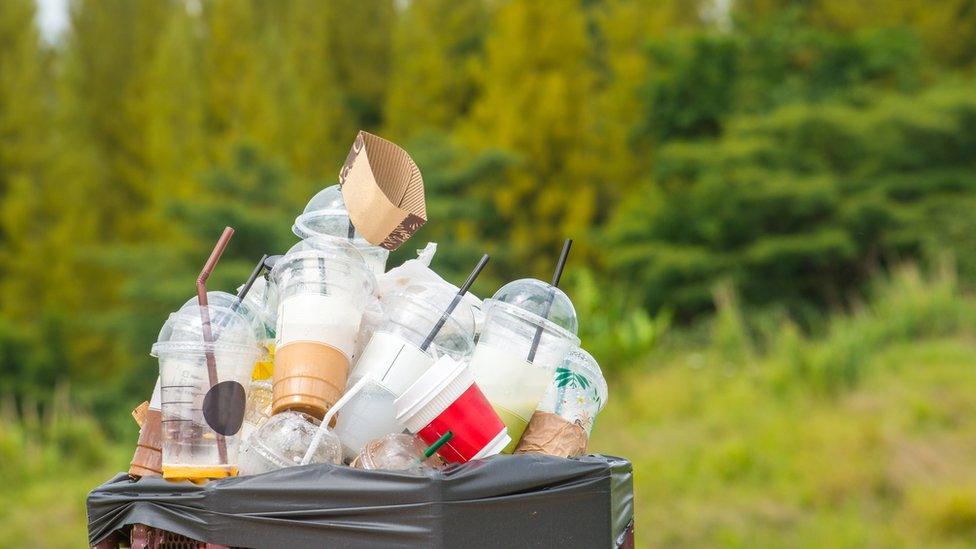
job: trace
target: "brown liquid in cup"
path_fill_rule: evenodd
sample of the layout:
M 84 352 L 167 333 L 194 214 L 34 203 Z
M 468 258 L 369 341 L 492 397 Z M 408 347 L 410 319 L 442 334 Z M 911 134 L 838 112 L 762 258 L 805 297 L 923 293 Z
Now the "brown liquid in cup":
M 349 361 L 343 353 L 326 344 L 314 342 L 295 342 L 276 349 L 275 360 L 272 410 L 274 415 L 284 411 L 303 412 L 318 419 L 322 418 L 327 410 L 334 404 L 345 390 L 349 367 Z
M 145 414 L 136 449 L 132 459 L 128 473 L 132 477 L 155 476 L 162 476 L 161 434 L 162 428 L 160 410 L 147 409 Z

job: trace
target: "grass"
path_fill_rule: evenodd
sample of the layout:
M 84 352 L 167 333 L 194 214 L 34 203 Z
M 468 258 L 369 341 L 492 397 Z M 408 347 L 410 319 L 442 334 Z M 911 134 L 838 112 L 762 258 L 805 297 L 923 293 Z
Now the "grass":
M 976 539 L 976 348 L 976 300 L 958 289 L 949 269 L 928 277 L 911 268 L 880 281 L 871 299 L 851 313 L 828 318 L 815 337 L 805 336 L 788 321 L 740 312 L 729 287 L 717 291 L 718 313 L 703 330 L 663 333 L 663 323 L 638 338 L 607 333 L 604 343 L 631 342 L 619 360 L 630 367 L 606 364 L 614 374 L 608 406 L 598 419 L 589 450 L 628 457 L 634 463 L 638 546 L 645 547 L 967 547 Z M 47 416 L 14 417 L 8 409 L 0 420 L 0 538 L 2 546 L 79 547 L 85 538 L 84 499 L 87 491 L 126 466 L 132 444 L 110 444 L 90 417 L 69 408 L 66 393 Z M 640 341 L 654 341 L 654 349 L 636 353 Z
M 719 310 L 711 328 L 711 343 L 704 346 L 663 346 L 612 383 L 608 407 L 598 419 L 590 450 L 629 457 L 635 468 L 637 538 L 639 546 L 740 547 L 971 547 L 976 529 L 976 371 L 975 301 L 958 291 L 948 270 L 928 279 L 912 268 L 880 282 L 872 302 L 851 314 L 831 318 L 820 337 L 810 339 L 799 334 L 789 323 L 778 323 L 775 330 L 753 330 L 728 296 L 718 298 Z

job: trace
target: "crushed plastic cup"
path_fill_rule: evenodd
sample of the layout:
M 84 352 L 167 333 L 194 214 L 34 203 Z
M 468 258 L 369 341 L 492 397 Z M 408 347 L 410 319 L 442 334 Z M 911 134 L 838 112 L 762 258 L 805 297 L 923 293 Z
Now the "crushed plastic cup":
M 241 441 L 247 441 L 251 434 L 267 421 L 271 417 L 272 401 L 272 382 L 269 380 L 252 380 L 250 383 L 250 389 L 247 398 L 245 409 L 244 421 L 241 432 Z
M 437 295 L 397 293 L 384 297 L 385 314 L 359 359 L 350 377 L 350 382 L 354 383 L 365 376 L 369 376 L 374 380 L 339 412 L 335 430 L 343 444 L 347 459 L 357 455 L 366 443 L 385 434 L 402 431 L 402 426 L 397 423 L 392 401 L 401 395 L 411 385 L 441 356 L 449 356 L 457 360 L 467 359 L 473 351 L 474 320 L 469 309 L 456 310 L 457 315 L 449 315 L 434 339 L 425 350 L 420 349 L 427 337 L 444 314 L 449 298 L 441 307 L 434 304 L 438 302 Z
M 277 289 L 279 311 L 277 321 L 274 367 L 273 409 L 275 413 L 287 410 L 302 411 L 320 419 L 345 390 L 351 360 L 368 296 L 372 294 L 375 280 L 358 250 L 346 241 L 321 237 L 303 241 L 295 246 L 275 264 L 271 274 Z
M 445 465 L 442 459 L 435 454 L 429 458 L 424 457 L 425 445 L 416 436 L 408 434 L 388 434 L 367 443 L 351 463 L 352 467 L 368 470 L 419 471 L 425 468 L 440 469 Z
M 254 432 L 248 440 L 242 444 L 240 455 L 240 475 L 251 475 L 263 473 L 278 469 L 300 465 L 321 424 L 318 419 L 299 412 L 284 412 L 273 416 Z M 327 430 L 324 436 L 319 437 L 317 446 L 311 455 L 310 463 L 341 464 L 341 449 L 337 437 Z
M 498 454 L 511 442 L 506 427 L 477 385 L 466 364 L 444 355 L 395 401 L 398 421 L 427 444 L 432 445 L 449 431 L 454 435 L 436 451 L 449 463 L 461 463 Z
M 152 355 L 159 358 L 162 425 L 162 468 L 164 478 L 200 480 L 237 475 L 237 454 L 246 401 L 247 387 L 254 363 L 263 352 L 256 342 L 252 324 L 242 315 L 225 307 L 213 306 L 207 307 L 213 343 L 204 343 L 201 311 L 199 306 L 187 306 L 169 316 L 152 348 Z M 217 383 L 211 386 L 207 362 L 207 353 L 213 354 L 216 365 Z M 221 457 L 221 444 L 226 455 Z
M 373 273 L 378 276 L 384 272 L 389 254 L 388 250 L 370 243 L 357 232 L 350 233 L 351 221 L 343 199 L 339 185 L 333 185 L 318 192 L 307 204 L 302 214 L 297 217 L 292 228 L 293 233 L 300 238 L 305 239 L 324 236 L 333 237 L 349 240 L 362 254 Z
M 575 335 L 578 325 L 574 307 L 565 293 L 547 283 L 532 279 L 522 279 L 506 284 L 491 299 L 485 300 L 485 323 L 471 360 L 471 369 L 478 384 L 504 422 L 513 441 L 503 452 L 512 453 L 551 383 L 557 369 L 573 347 L 579 346 L 579 338 Z

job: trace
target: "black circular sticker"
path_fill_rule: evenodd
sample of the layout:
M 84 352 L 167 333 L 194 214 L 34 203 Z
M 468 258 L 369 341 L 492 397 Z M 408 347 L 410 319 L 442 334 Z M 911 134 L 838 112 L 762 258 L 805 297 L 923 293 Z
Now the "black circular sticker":
M 246 395 L 244 387 L 236 381 L 224 381 L 212 386 L 205 396 L 203 404 L 203 415 L 209 426 L 216 432 L 225 436 L 231 436 L 237 433 L 242 426 L 246 401 Z

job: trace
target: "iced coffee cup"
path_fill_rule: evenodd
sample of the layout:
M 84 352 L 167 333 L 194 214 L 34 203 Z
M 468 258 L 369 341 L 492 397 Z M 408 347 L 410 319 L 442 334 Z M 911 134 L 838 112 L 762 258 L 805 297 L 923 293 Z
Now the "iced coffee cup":
M 187 306 L 169 316 L 152 348 L 152 355 L 159 358 L 162 426 L 162 473 L 166 479 L 188 479 L 197 481 L 236 475 L 239 434 L 243 420 L 247 386 L 255 361 L 262 352 L 255 340 L 252 326 L 245 317 L 229 309 L 217 306 L 207 307 L 206 317 L 210 320 L 211 343 L 204 343 L 203 318 L 200 307 Z M 214 359 L 216 379 L 211 380 L 208 355 Z
M 353 229 L 342 195 L 339 185 L 333 185 L 318 192 L 309 202 L 301 215 L 296 218 L 292 228 L 294 234 L 303 239 L 321 236 L 330 236 L 349 240 L 360 252 L 376 277 L 384 272 L 390 251 L 370 243 Z
M 374 278 L 358 250 L 346 241 L 327 237 L 320 237 L 300 242 L 277 262 L 271 273 L 277 289 L 279 311 L 277 320 L 273 395 L 273 412 L 278 413 L 286 410 L 301 411 L 319 419 L 338 399 L 345 389 L 356 338 L 367 299 L 374 289 Z
M 457 308 L 451 316 L 443 314 L 452 295 L 416 287 L 415 293 L 396 293 L 383 297 L 384 317 L 376 328 L 350 376 L 350 384 L 370 375 L 373 381 L 350 401 L 338 415 L 335 431 L 342 441 L 346 457 L 350 459 L 359 453 L 366 443 L 385 434 L 398 432 L 403 429 L 394 419 L 393 401 L 411 385 L 441 356 L 449 356 L 459 361 L 467 359 L 473 351 L 474 319 L 468 308 Z M 443 315 L 446 321 L 427 346 L 423 348 L 428 336 Z
M 551 382 L 557 367 L 574 347 L 578 346 L 576 313 L 571 301 L 561 290 L 546 283 L 532 279 L 523 279 L 506 284 L 490 299 L 485 300 L 485 324 L 471 360 L 471 368 L 477 382 L 507 427 L 513 443 L 504 449 L 504 454 L 512 452 Z
M 607 384 L 595 359 L 583 349 L 577 348 L 570 352 L 566 359 L 557 369 L 545 396 L 532 417 L 515 453 L 542 453 L 564 457 L 572 457 L 583 455 L 596 417 L 606 404 L 608 396 Z
M 456 361 L 448 356 L 443 356 L 433 365 L 395 401 L 398 421 L 428 445 L 434 444 L 449 431 L 453 434 L 436 452 L 449 463 L 460 463 L 496 455 L 511 442 L 506 427 L 476 383 L 466 363 Z

